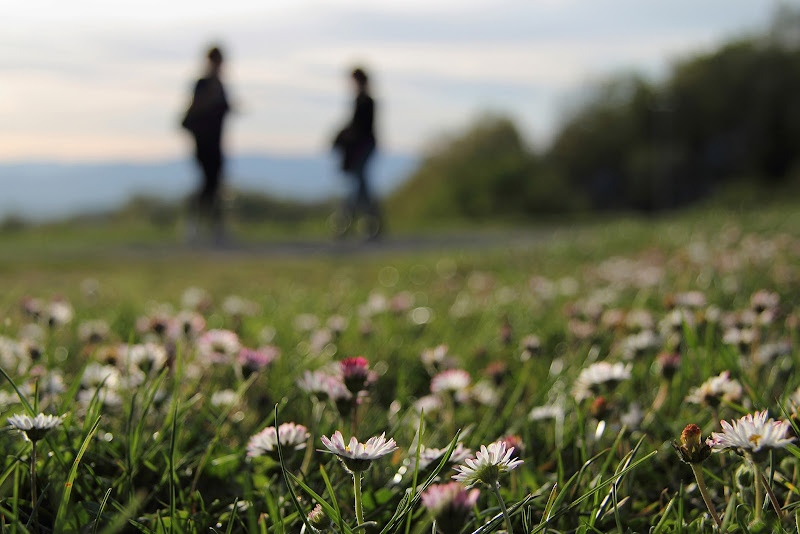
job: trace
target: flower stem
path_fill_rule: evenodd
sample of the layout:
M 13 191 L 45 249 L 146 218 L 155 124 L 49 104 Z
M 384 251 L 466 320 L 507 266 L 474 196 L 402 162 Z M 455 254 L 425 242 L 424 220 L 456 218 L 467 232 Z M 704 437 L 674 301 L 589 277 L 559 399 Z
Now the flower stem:
M 785 518 L 785 514 L 781 508 L 780 503 L 778 503 L 777 499 L 767 481 L 763 473 L 760 473 L 761 482 L 766 491 L 773 506 L 778 516 L 781 520 Z
M 37 525 L 37 520 L 36 518 L 37 514 L 36 505 L 37 501 L 36 480 L 36 441 L 32 439 L 32 448 L 30 460 L 30 471 L 31 493 L 31 500 L 33 525 Z
M 722 522 L 709 496 L 705 483 L 701 465 L 692 462 L 690 465 L 695 477 L 703 499 L 712 517 L 718 526 L 721 526 Z
M 664 379 L 661 383 L 660 387 L 655 399 L 652 404 L 652 412 L 658 412 L 667 398 L 669 388 L 670 384 L 668 380 Z
M 495 482 L 492 486 L 505 520 L 507 530 L 508 534 L 513 534 L 513 528 L 512 523 L 503 499 L 500 493 L 499 487 L 499 483 Z
M 361 482 L 362 476 L 361 472 L 353 472 L 354 487 L 355 507 L 356 518 L 357 526 L 363 524 L 364 522 L 362 503 Z
M 755 520 L 760 521 L 762 517 L 763 503 L 763 488 L 760 481 L 761 475 L 760 469 L 754 462 L 752 463 L 754 475 L 755 506 Z

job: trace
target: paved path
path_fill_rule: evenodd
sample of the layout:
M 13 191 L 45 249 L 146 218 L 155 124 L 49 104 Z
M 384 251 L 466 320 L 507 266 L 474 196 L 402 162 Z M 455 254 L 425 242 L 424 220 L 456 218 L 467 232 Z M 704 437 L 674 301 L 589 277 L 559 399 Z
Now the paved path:
M 159 245 L 147 245 L 124 247 L 122 254 L 135 255 L 156 256 L 176 254 L 200 254 L 223 257 L 255 256 L 274 257 L 292 257 L 377 255 L 401 253 L 510 248 L 518 248 L 541 243 L 553 234 L 553 229 L 516 229 L 505 231 L 486 231 L 478 233 L 457 233 L 442 235 L 415 235 L 395 236 L 389 235 L 373 241 L 347 240 L 313 240 L 249 242 L 227 244 L 223 246 L 199 246 L 181 245 L 173 247 L 167 247 Z

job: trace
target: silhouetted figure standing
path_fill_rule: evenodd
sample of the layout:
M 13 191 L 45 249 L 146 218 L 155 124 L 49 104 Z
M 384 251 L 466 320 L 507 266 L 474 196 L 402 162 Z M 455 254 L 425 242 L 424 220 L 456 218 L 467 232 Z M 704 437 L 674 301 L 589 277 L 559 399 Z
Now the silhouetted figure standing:
M 359 216 L 363 214 L 368 238 L 374 238 L 378 236 L 382 228 L 380 209 L 370 190 L 367 172 L 367 165 L 376 147 L 376 139 L 374 129 L 375 103 L 369 92 L 368 75 L 360 68 L 356 68 L 351 74 L 356 94 L 353 116 L 349 124 L 339 132 L 334 141 L 334 148 L 341 152 L 342 162 L 342 170 L 352 178 L 353 189 L 341 221 L 337 221 L 336 231 L 343 235 L 356 221 Z
M 207 74 L 197 81 L 194 89 L 193 98 L 182 124 L 193 135 L 196 146 L 195 156 L 202 173 L 202 184 L 192 203 L 192 212 L 188 230 L 188 239 L 194 239 L 202 224 L 210 224 L 216 244 L 221 244 L 225 238 L 220 193 L 224 158 L 222 150 L 222 136 L 224 120 L 229 108 L 225 90 L 220 77 L 223 56 L 219 48 L 213 47 L 207 53 Z

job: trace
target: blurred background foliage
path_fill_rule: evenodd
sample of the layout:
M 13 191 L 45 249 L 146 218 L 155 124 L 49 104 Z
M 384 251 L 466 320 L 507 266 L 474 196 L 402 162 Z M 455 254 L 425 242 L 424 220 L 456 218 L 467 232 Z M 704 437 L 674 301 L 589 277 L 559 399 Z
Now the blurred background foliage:
M 522 137 L 512 117 L 485 112 L 464 129 L 432 139 L 415 172 L 384 201 L 390 230 L 422 229 L 452 223 L 500 221 L 519 223 L 550 218 L 567 218 L 611 212 L 655 212 L 677 208 L 701 201 L 732 208 L 758 208 L 764 204 L 800 198 L 800 11 L 787 7 L 778 8 L 771 27 L 761 34 L 722 44 L 716 49 L 677 60 L 667 74 L 656 80 L 625 72 L 589 86 L 565 114 L 562 125 L 548 147 L 534 147 Z M 228 191 L 225 207 L 235 225 L 271 227 L 275 230 L 306 228 L 317 235 L 338 202 L 298 203 L 244 191 Z M 177 224 L 184 211 L 181 205 L 153 197 L 136 197 L 116 213 L 79 217 L 119 222 L 148 221 L 161 228 Z M 17 231 L 27 224 L 16 216 L 0 223 L 0 232 Z
M 762 189 L 798 192 L 800 185 L 800 13 L 783 8 L 768 33 L 723 45 L 719 49 L 677 62 L 666 79 L 655 82 L 627 73 L 605 81 L 586 91 L 588 96 L 569 113 L 550 147 L 541 151 L 530 150 L 510 118 L 487 115 L 478 120 L 466 131 L 431 149 L 415 175 L 389 200 L 389 211 L 404 217 L 439 218 L 451 216 L 472 218 L 545 215 L 593 210 L 639 210 L 648 212 L 678 207 L 716 195 L 728 202 L 762 202 L 765 196 L 755 192 Z

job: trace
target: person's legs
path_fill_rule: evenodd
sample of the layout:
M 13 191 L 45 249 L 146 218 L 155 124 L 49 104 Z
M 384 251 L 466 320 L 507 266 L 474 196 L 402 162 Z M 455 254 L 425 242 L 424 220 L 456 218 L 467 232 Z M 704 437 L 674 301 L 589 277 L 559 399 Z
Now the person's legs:
M 202 185 L 197 195 L 196 201 L 197 219 L 205 224 L 209 224 L 218 240 L 223 237 L 222 210 L 220 195 L 222 156 L 219 144 L 215 139 L 198 139 L 197 159 L 202 173 Z
M 378 203 L 372 196 L 369 185 L 369 181 L 366 170 L 367 164 L 372 151 L 370 151 L 355 170 L 354 174 L 357 182 L 356 203 L 356 211 L 363 213 L 365 221 L 365 229 L 369 238 L 375 238 L 380 234 L 383 224 L 381 218 L 380 209 Z

